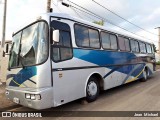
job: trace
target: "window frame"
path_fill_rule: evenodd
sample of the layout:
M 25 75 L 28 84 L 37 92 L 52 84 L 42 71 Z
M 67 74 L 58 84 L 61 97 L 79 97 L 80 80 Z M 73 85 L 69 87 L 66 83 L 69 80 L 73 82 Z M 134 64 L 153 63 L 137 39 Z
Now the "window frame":
M 140 53 L 145 54 L 147 54 L 146 44 L 145 42 L 139 41 L 139 45 Z M 145 50 L 146 52 L 142 51 L 141 53 L 141 49 L 140 45 L 141 43 L 144 44 Z
M 68 25 L 69 29 L 69 31 L 60 29 L 57 30 L 64 32 L 68 32 L 70 37 L 70 47 L 65 46 L 61 45 L 56 45 L 55 43 L 57 42 L 54 42 L 54 44 L 51 44 L 51 58 L 53 62 L 57 63 L 62 62 L 73 59 L 73 55 L 74 57 L 73 52 L 72 38 L 71 31 L 72 33 L 70 25 L 64 22 L 56 20 L 53 20 L 50 22 L 55 21 Z M 72 53 L 72 56 L 71 57 L 67 59 L 61 60 L 61 52 L 60 48 L 70 48 Z M 54 59 L 53 52 L 54 47 L 55 48 L 59 48 L 59 50 L 60 60 L 55 61 Z M 51 33 L 52 35 L 52 31 L 53 31 L 51 28 Z M 52 36 L 51 39 L 52 41 Z
M 118 45 L 118 38 L 116 34 L 108 32 L 109 31 L 102 31 L 104 30 L 100 31 L 100 32 L 101 45 L 103 50 L 108 50 L 117 51 L 119 46 Z M 109 39 L 111 34 L 112 35 L 116 37 L 117 48 L 115 49 L 111 49 L 111 40 L 110 43 L 110 49 L 106 48 L 104 48 L 102 40 L 102 35 L 101 34 L 104 33 L 109 34 Z
M 24 67 L 38 66 L 43 64 L 47 61 L 49 57 L 49 54 L 50 50 L 49 52 L 50 47 L 49 49 L 50 39 L 50 34 L 49 36 L 50 31 L 50 27 L 49 23 L 45 20 L 44 19 L 41 19 L 37 20 L 29 24 L 16 32 L 12 35 L 12 38 L 17 34 L 21 32 L 20 44 L 21 44 L 22 34 L 23 34 L 23 30 L 35 24 L 40 22 L 44 22 L 46 24 L 47 28 L 47 32 L 46 33 L 48 42 L 47 47 L 47 55 L 46 59 L 42 62 L 37 64 L 29 65 L 28 65 Z M 22 66 L 18 66 L 10 67 L 8 63 L 8 67 L 9 69 L 22 68 Z M 15 42 L 12 42 L 12 46 L 13 44 Z M 10 54 L 9 56 L 9 61 L 10 59 Z M 11 48 L 10 50 L 12 50 Z
M 101 49 L 101 45 L 100 32 L 98 28 L 94 28 L 94 27 L 82 24 L 78 23 L 74 23 L 74 24 L 73 28 L 74 32 L 75 43 L 78 48 L 82 48 L 91 49 Z M 84 46 L 79 46 L 77 43 L 76 36 L 76 32 L 75 27 L 76 25 L 84 27 L 88 29 L 88 34 L 89 42 L 89 46 L 88 47 Z M 99 46 L 98 48 L 92 47 L 90 47 L 90 42 L 89 29 L 90 29 L 94 30 L 98 32 L 98 36 Z
M 130 38 L 130 48 L 131 48 L 131 52 L 133 52 L 133 53 L 140 53 L 140 46 L 139 46 L 139 41 L 135 39 L 132 38 Z M 136 47 L 135 47 L 135 51 L 132 50 L 132 44 L 131 44 L 131 41 L 134 41 L 134 44 L 136 42 L 138 43 L 138 51 L 136 51 Z M 135 44 L 134 45 L 135 45 Z
M 151 44 L 147 43 L 146 44 L 147 52 L 148 54 L 152 54 L 152 48 Z M 148 46 L 150 46 L 150 52 L 148 52 Z
M 131 49 L 130 38 L 127 37 L 122 35 L 118 35 L 118 46 L 120 51 L 123 52 L 131 52 Z M 120 45 L 119 38 L 120 37 L 124 39 L 125 50 L 121 50 L 120 46 L 119 43 Z M 130 50 L 126 50 L 126 44 L 125 40 L 128 40 Z

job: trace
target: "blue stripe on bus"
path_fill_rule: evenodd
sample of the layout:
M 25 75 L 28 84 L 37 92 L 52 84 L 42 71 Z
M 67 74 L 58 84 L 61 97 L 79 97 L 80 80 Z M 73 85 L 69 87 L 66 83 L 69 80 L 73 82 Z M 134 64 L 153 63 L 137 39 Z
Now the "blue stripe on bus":
M 78 49 L 74 49 L 74 57 L 90 62 L 98 65 L 101 66 L 108 64 L 123 64 L 128 62 L 128 61 L 133 59 L 136 58 L 136 55 L 132 53 L 124 52 L 119 52 L 109 51 L 105 52 L 107 51 L 95 50 L 90 50 Z
M 30 67 L 27 67 L 23 69 L 22 69 L 16 74 L 15 75 L 13 78 L 13 81 L 12 79 L 9 85 L 10 86 L 17 86 L 21 85 L 21 84 L 29 79 L 37 74 L 37 68 L 34 66 Z
M 135 63 L 134 59 L 138 58 L 137 57 L 134 53 L 124 52 L 107 51 L 95 50 L 78 49 L 74 49 L 74 57 L 97 65 L 102 66 L 109 64 L 123 64 L 121 65 L 125 64 L 130 63 Z M 111 74 L 112 73 L 116 71 L 127 74 L 136 66 L 133 64 L 134 65 L 119 66 L 115 66 L 107 67 L 111 69 L 111 71 L 104 76 L 104 78 Z M 143 69 L 143 68 L 145 64 L 141 64 L 141 67 L 137 70 L 134 71 L 132 75 L 134 76 Z

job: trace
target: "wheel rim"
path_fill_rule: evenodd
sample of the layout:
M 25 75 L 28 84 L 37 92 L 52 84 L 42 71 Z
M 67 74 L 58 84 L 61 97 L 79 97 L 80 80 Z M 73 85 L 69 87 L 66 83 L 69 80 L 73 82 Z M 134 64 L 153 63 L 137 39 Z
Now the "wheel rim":
M 98 90 L 97 85 L 95 82 L 92 81 L 88 83 L 90 84 L 87 85 L 87 92 L 89 96 L 93 96 L 97 94 L 97 88 Z

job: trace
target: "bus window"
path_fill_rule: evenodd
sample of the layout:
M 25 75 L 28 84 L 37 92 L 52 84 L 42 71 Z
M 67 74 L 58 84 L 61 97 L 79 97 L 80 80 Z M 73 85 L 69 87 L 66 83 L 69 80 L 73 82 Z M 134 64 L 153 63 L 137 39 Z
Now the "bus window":
M 110 34 L 111 45 L 111 49 L 116 50 L 118 48 L 117 45 L 117 37 L 114 35 Z
M 85 27 L 77 25 L 75 25 L 75 32 L 76 42 L 79 47 L 89 47 L 89 42 L 88 29 Z
M 117 37 L 116 36 L 105 32 L 101 32 L 102 45 L 104 49 L 111 49 L 116 50 L 117 48 Z
M 54 45 L 53 52 L 53 54 L 54 58 L 53 56 L 54 61 L 62 61 L 72 58 L 72 54 L 71 43 L 70 33 L 65 31 L 60 31 L 60 42 L 56 44 L 58 45 Z
M 140 48 L 140 52 L 142 53 L 146 53 L 146 47 L 145 43 L 139 42 Z
M 100 48 L 100 46 L 99 35 L 98 30 L 92 29 L 81 25 L 77 25 L 76 23 L 75 28 L 75 37 L 77 46 L 81 47 L 96 48 Z
M 129 41 L 126 37 L 125 39 L 125 43 L 126 51 L 130 51 L 130 46 Z
M 136 49 L 134 40 L 130 40 L 131 48 L 132 51 L 135 52 L 136 52 Z
M 147 53 L 152 53 L 151 46 L 150 44 L 146 44 L 147 49 Z
M 125 51 L 126 50 L 125 47 L 125 41 L 123 37 L 118 37 L 119 47 L 121 51 Z
M 52 21 L 52 23 L 51 24 L 54 29 L 58 29 L 60 32 L 59 41 L 58 43 L 54 43 L 54 45 L 52 47 L 52 51 L 53 55 L 52 57 L 55 62 L 58 62 L 66 60 L 71 59 L 73 55 L 72 51 L 71 40 L 70 29 L 69 25 L 68 25 L 65 23 L 64 23 L 57 21 Z
M 154 44 L 152 44 L 151 47 L 151 53 L 155 53 L 154 48 Z
M 131 49 L 133 52 L 137 52 L 138 53 L 139 52 L 139 48 L 138 41 L 132 40 L 130 40 L 131 48 Z
M 89 33 L 90 43 L 90 47 L 95 48 L 100 48 L 99 35 L 97 30 L 89 29 Z
M 111 45 L 110 47 L 111 44 L 110 39 L 110 35 L 108 33 L 102 32 L 101 33 L 102 45 L 104 49 L 111 49 Z
M 130 49 L 129 40 L 126 38 L 122 37 L 118 37 L 119 45 L 121 51 L 130 51 Z
M 138 41 L 135 41 L 135 51 L 138 52 L 139 52 L 139 46 Z

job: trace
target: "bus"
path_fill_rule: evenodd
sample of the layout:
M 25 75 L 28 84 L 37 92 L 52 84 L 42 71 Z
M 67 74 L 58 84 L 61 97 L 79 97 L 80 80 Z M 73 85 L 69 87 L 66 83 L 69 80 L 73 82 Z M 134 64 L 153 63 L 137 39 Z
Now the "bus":
M 6 94 L 7 98 L 16 103 L 21 105 L 35 109 L 44 109 L 59 106 L 77 99 L 84 98 L 89 102 L 95 101 L 98 97 L 100 90 L 105 90 L 131 82 L 137 80 L 146 81 L 148 77 L 152 75 L 155 71 L 155 57 L 153 48 L 153 44 L 149 43 L 144 40 L 137 37 L 125 34 L 118 31 L 112 30 L 106 27 L 97 25 L 88 21 L 74 17 L 70 15 L 61 13 L 46 13 L 38 17 L 35 21 L 18 31 L 13 36 L 12 45 L 10 53 L 6 86 Z

